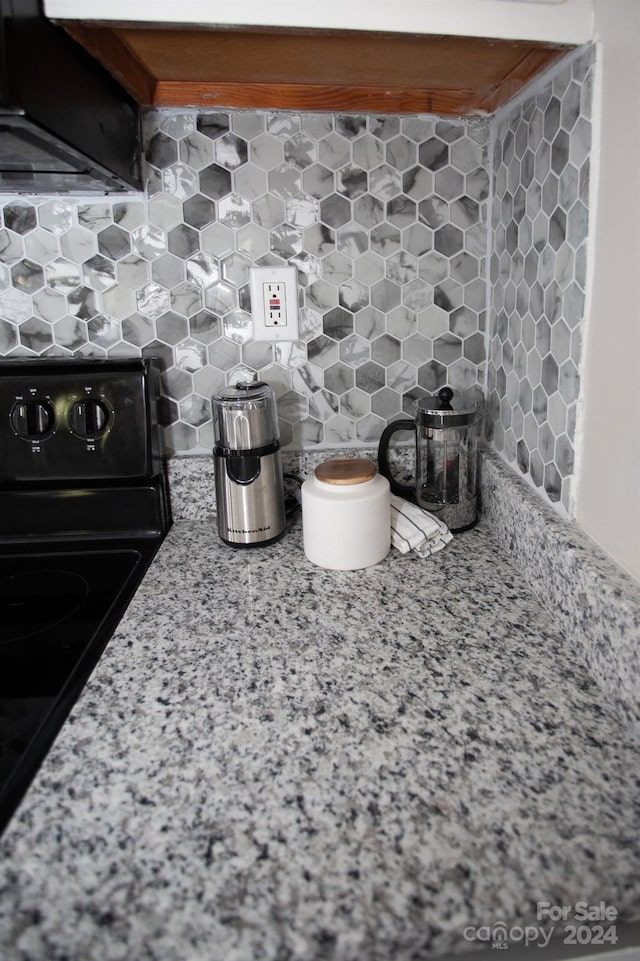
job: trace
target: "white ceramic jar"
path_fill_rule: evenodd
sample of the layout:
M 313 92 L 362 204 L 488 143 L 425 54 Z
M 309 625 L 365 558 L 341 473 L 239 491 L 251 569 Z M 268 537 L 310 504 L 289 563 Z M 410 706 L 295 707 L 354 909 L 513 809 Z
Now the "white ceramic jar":
M 388 480 L 377 473 L 374 464 L 365 459 L 343 458 L 329 461 L 316 468 L 314 476 L 308 478 L 302 486 L 302 510 L 304 551 L 309 560 L 320 567 L 337 570 L 355 570 L 375 565 L 384 559 L 390 550 L 390 488 Z

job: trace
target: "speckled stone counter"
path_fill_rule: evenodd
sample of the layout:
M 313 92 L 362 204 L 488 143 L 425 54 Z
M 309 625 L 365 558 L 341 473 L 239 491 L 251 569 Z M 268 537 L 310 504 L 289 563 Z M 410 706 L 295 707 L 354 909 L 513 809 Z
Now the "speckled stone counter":
M 0 957 L 5 961 L 370 961 L 419 961 L 470 947 L 462 933 L 467 926 L 532 919 L 538 899 L 560 904 L 604 899 L 628 919 L 640 916 L 640 745 L 612 708 L 483 522 L 428 561 L 393 552 L 383 564 L 363 572 L 337 573 L 313 568 L 303 556 L 299 525 L 274 547 L 238 552 L 221 545 L 210 522 L 177 522 L 0 845 Z
M 508 468 L 493 451 L 485 451 L 482 461 L 482 492 L 483 514 L 501 548 L 514 560 L 523 577 L 553 614 L 565 637 L 598 681 L 604 699 L 616 706 L 622 717 L 640 732 L 640 585 L 608 557 L 578 525 L 562 519 L 519 477 Z
M 614 704 L 625 720 L 640 731 L 640 586 L 595 544 L 576 523 L 564 520 L 491 448 L 483 447 L 480 459 L 480 497 L 482 513 L 501 549 L 514 560 L 524 580 L 553 615 L 564 636 L 591 671 L 601 687 L 603 697 Z M 175 516 L 184 519 L 197 519 L 215 512 L 212 457 L 173 458 L 170 467 L 172 499 Z M 377 463 L 377 448 L 351 450 L 283 452 L 285 470 L 304 477 L 309 475 L 320 462 L 334 456 L 365 456 Z M 414 446 L 398 445 L 389 451 L 394 473 L 402 482 L 409 483 L 414 475 Z

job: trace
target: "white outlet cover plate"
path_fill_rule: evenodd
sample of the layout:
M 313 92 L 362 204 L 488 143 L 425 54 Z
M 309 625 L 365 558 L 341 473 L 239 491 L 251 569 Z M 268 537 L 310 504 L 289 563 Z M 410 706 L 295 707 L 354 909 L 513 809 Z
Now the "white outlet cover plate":
M 297 271 L 296 267 L 251 267 L 250 272 L 251 304 L 253 324 L 253 341 L 292 342 L 299 340 L 298 309 L 298 292 Z M 264 284 L 277 283 L 285 285 L 286 323 L 281 326 L 269 326 L 266 322 L 264 304 Z

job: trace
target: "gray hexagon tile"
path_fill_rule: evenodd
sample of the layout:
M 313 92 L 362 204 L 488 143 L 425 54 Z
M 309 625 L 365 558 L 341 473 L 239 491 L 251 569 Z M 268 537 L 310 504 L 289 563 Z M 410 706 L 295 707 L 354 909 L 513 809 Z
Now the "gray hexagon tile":
M 215 110 L 150 111 L 144 116 L 147 197 L 92 202 L 62 198 L 5 199 L 0 227 L 0 355 L 81 354 L 104 356 L 156 354 L 165 366 L 163 416 L 168 450 L 182 452 L 211 449 L 210 394 L 226 383 L 259 375 L 276 390 L 283 446 L 375 444 L 387 422 L 412 413 L 417 400 L 444 385 L 481 394 L 487 367 L 496 446 L 551 497 L 567 503 L 571 479 L 584 304 L 590 137 L 590 58 L 557 69 L 563 78 L 496 118 L 469 119 Z M 252 265 L 296 265 L 299 279 L 300 341 L 294 344 L 259 344 L 252 342 L 248 272 Z M 493 303 L 487 333 L 487 246 Z M 494 156 L 487 156 L 491 123 L 496 129 Z M 493 208 L 488 208 L 493 177 Z
M 488 394 L 489 421 L 495 446 L 555 507 L 571 515 L 576 409 L 580 384 L 581 326 L 585 303 L 591 94 L 593 79 L 593 55 L 590 49 L 576 56 L 546 86 L 519 103 L 515 110 L 506 108 L 497 116 L 493 162 L 494 192 L 492 214 L 493 247 L 490 265 L 492 304 L 489 321 Z M 465 341 L 465 356 L 472 360 L 474 345 Z

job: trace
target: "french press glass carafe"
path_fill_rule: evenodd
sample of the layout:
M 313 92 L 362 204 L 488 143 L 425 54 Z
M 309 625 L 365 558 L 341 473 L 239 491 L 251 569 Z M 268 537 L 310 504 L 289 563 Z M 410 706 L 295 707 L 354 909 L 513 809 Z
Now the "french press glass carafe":
M 477 451 L 480 410 L 478 404 L 461 395 L 455 398 L 450 388 L 444 386 L 436 396 L 422 399 L 417 406 L 415 420 L 404 419 L 396 421 L 385 428 L 381 437 L 378 454 L 379 470 L 389 480 L 392 493 L 416 502 L 422 508 L 435 514 L 454 532 L 465 530 L 475 523 L 477 515 Z M 392 435 L 398 431 L 416 431 L 416 477 L 414 486 L 399 483 L 392 475 L 388 460 L 388 449 Z

